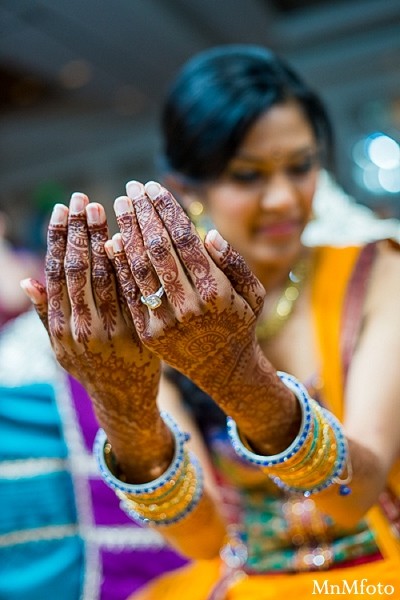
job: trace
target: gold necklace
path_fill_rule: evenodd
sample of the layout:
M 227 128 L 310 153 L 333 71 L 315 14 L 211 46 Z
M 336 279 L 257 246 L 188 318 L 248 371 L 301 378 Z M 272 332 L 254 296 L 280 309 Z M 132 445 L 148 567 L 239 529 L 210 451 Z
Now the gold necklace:
M 264 341 L 276 335 L 283 327 L 290 317 L 293 311 L 296 302 L 299 297 L 310 269 L 310 262 L 309 258 L 302 258 L 289 273 L 285 287 L 282 293 L 275 303 L 274 307 L 265 317 L 261 317 L 256 328 L 256 333 L 259 341 Z

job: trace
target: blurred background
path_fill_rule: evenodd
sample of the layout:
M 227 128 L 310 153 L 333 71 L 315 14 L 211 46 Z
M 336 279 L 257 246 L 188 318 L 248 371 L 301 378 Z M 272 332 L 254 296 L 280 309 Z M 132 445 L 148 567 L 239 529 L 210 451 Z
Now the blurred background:
M 158 176 L 154 161 L 158 146 L 158 110 L 169 79 L 191 55 L 210 46 L 227 43 L 254 43 L 269 46 L 291 62 L 321 94 L 331 115 L 336 131 L 337 176 L 346 191 L 382 216 L 400 216 L 400 0 L 394 0 L 92 0 L 0 0 L 0 103 L 2 115 L 0 137 L 0 208 L 8 214 L 8 235 L 15 243 L 40 252 L 43 248 L 43 235 L 51 206 L 56 202 L 67 202 L 70 192 L 78 190 L 88 193 L 92 200 L 104 202 L 111 217 L 112 199 L 124 192 L 124 182 L 133 178 L 145 181 Z

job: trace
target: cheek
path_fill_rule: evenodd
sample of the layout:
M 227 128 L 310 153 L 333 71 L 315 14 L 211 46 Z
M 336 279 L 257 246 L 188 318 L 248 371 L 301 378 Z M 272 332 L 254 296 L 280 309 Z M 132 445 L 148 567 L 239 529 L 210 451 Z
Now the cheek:
M 231 190 L 227 189 L 209 198 L 208 202 L 209 212 L 212 219 L 217 227 L 225 229 L 240 229 L 242 225 L 245 225 L 247 221 L 251 219 L 254 211 L 253 204 L 249 198 L 245 197 L 236 190 Z
M 309 178 L 300 186 L 299 191 L 301 193 L 302 201 L 303 206 L 305 211 L 311 212 L 313 200 L 315 194 L 317 181 L 317 175 L 316 175 Z

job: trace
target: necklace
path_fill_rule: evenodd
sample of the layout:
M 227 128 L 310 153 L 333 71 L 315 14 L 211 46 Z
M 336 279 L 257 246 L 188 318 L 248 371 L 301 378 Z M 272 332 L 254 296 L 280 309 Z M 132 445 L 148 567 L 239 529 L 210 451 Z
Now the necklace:
M 296 302 L 299 297 L 310 268 L 310 262 L 308 258 L 302 258 L 289 273 L 287 281 L 284 290 L 275 303 L 274 307 L 266 316 L 261 318 L 256 328 L 257 337 L 260 341 L 264 341 L 276 335 L 283 327 L 290 317 L 293 311 Z

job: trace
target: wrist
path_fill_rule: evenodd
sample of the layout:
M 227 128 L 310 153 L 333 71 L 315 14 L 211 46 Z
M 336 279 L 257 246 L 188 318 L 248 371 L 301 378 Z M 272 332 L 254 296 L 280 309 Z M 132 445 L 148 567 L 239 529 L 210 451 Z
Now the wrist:
M 174 450 L 174 445 L 171 433 L 157 410 L 153 416 L 143 415 L 142 426 L 138 423 L 131 424 L 125 420 L 116 422 L 111 425 L 109 421 L 105 424 L 100 420 L 100 424 L 104 430 L 112 447 L 112 463 L 114 467 L 116 476 L 123 474 L 123 479 L 127 482 L 140 483 L 156 479 L 169 466 Z
M 283 384 L 276 370 L 266 358 L 258 344 L 256 342 L 249 353 L 245 366 L 238 370 L 236 377 L 232 378 L 231 384 L 225 388 L 224 398 L 218 402 L 226 413 L 236 421 L 241 431 L 249 441 L 254 449 L 261 454 L 273 454 L 278 453 L 288 446 L 296 436 L 299 430 L 301 421 L 301 412 L 299 404 L 294 394 L 287 386 Z

